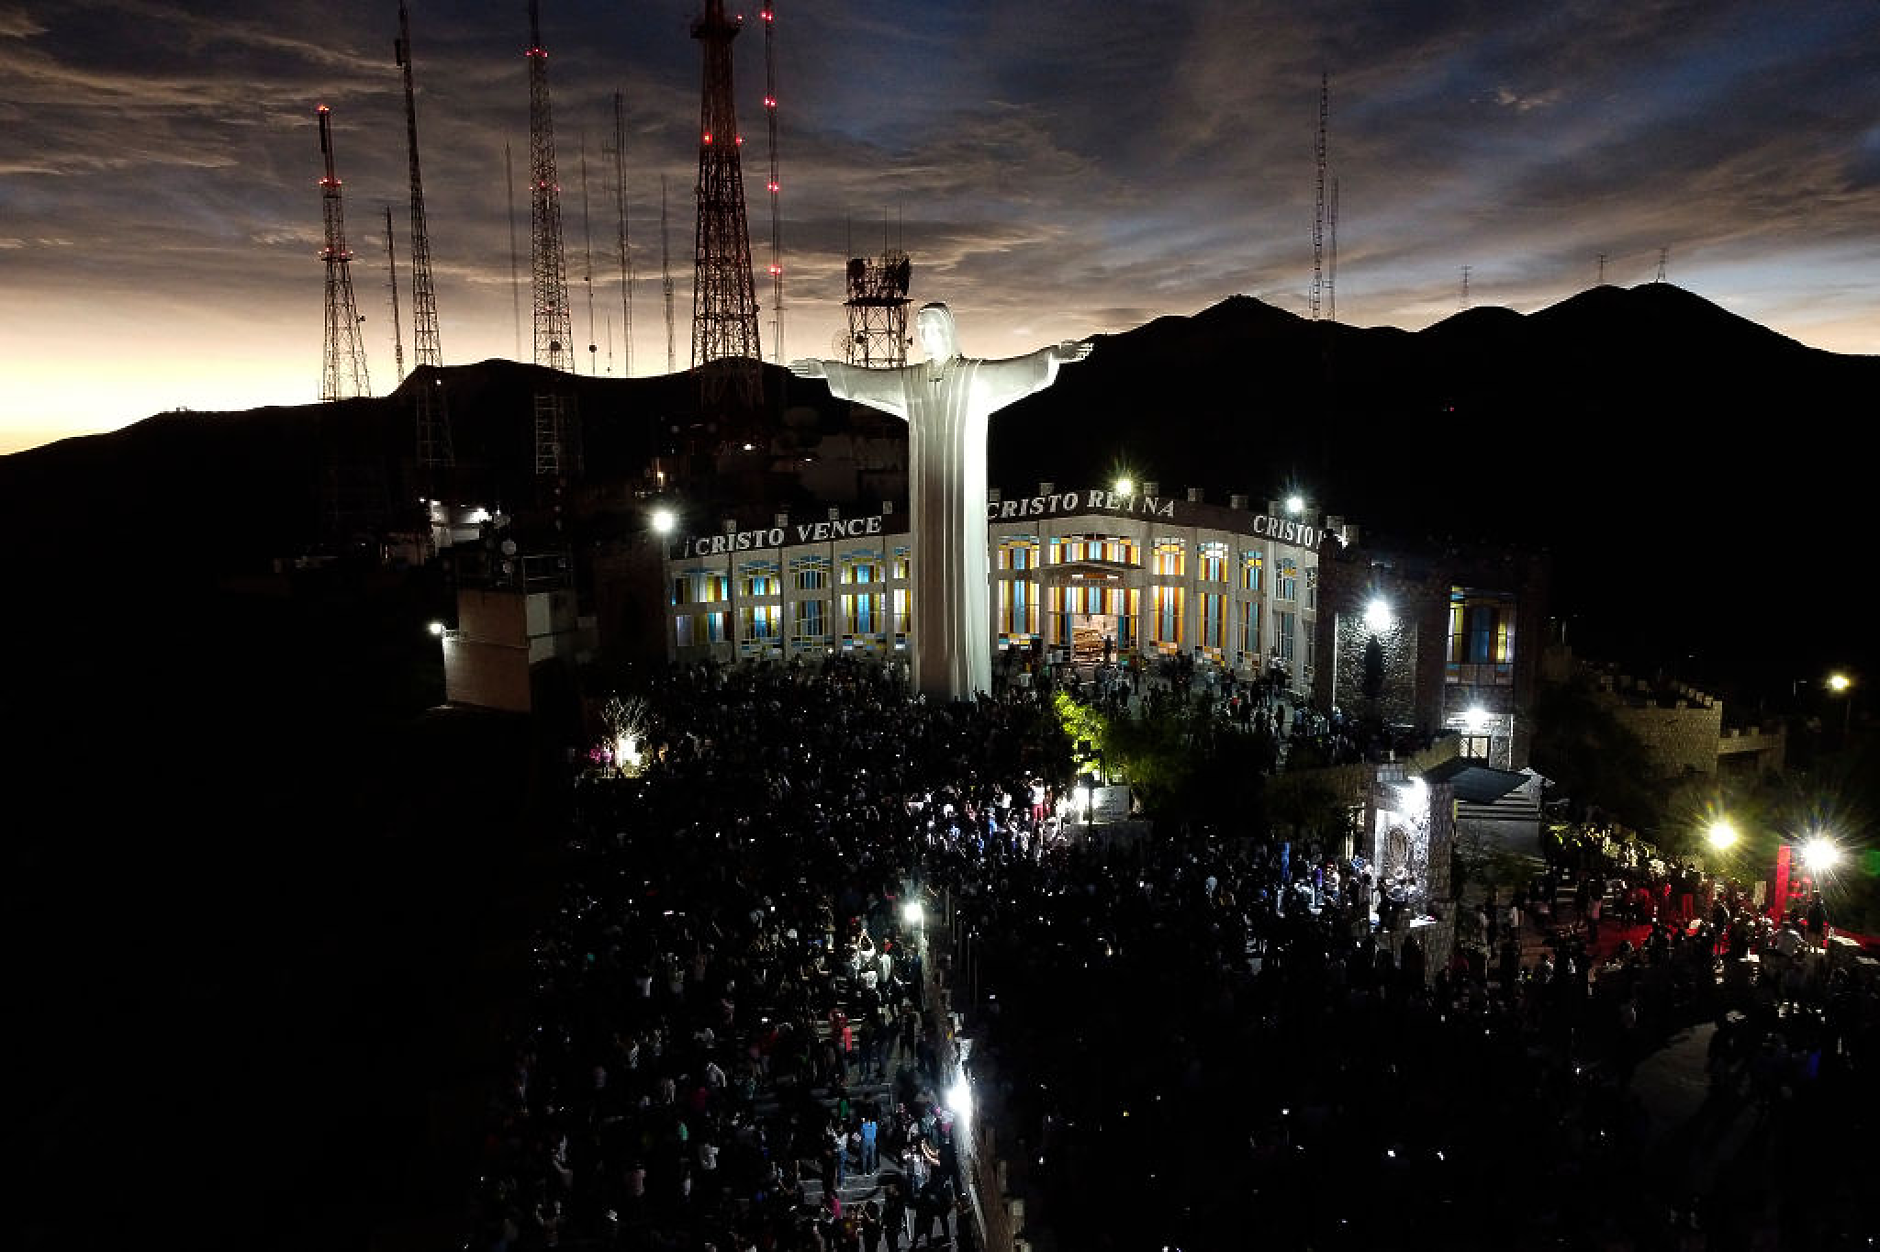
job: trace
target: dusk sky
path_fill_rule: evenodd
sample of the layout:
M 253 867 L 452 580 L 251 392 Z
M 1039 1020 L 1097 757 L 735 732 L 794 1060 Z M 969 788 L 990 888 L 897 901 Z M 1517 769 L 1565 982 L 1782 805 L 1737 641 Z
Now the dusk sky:
M 1624 286 L 1653 280 L 1665 247 L 1670 281 L 1805 343 L 1842 353 L 1880 353 L 1880 5 L 1868 0 L 1409 4 L 1172 0 L 1164 3 L 776 0 L 787 357 L 835 354 L 845 255 L 880 252 L 886 234 L 913 257 L 913 300 L 952 303 L 967 352 L 995 356 L 1202 309 L 1239 292 L 1303 314 L 1309 298 L 1319 75 L 1330 75 L 1329 167 L 1338 185 L 1336 314 L 1341 322 L 1418 329 L 1457 311 L 1465 264 L 1473 303 L 1537 310 L 1605 279 Z M 316 104 L 329 105 L 373 393 L 395 386 L 383 208 L 394 205 L 407 363 L 412 359 L 407 161 L 395 0 L 252 0 L 238 5 L 137 0 L 0 0 L 0 453 L 131 423 L 168 408 L 238 409 L 319 399 L 324 281 Z M 688 30 L 700 0 L 543 1 L 574 333 L 602 374 L 629 372 L 613 181 L 613 92 L 627 99 L 626 173 L 633 264 L 631 374 L 666 372 L 658 196 L 668 182 L 677 365 L 688 366 L 700 53 Z M 529 204 L 514 200 L 523 294 L 513 288 L 506 142 L 519 185 L 529 167 L 526 0 L 410 0 L 422 165 L 445 363 L 528 356 Z M 734 45 L 745 180 L 766 358 L 775 359 L 760 6 L 731 2 L 747 26 Z

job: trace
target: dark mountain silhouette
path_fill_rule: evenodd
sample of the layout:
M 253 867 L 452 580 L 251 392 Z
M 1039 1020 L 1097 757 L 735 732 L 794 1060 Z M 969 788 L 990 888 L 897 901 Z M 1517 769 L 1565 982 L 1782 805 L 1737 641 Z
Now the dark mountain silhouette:
M 1669 284 L 1597 287 L 1529 316 L 1482 306 L 1417 332 L 1310 322 L 1245 296 L 1099 339 L 1092 357 L 992 422 L 992 481 L 1008 491 L 1109 482 L 1121 470 L 1172 494 L 1194 485 L 1216 500 L 1246 492 L 1257 506 L 1296 485 L 1379 541 L 1484 541 L 1546 549 L 1556 562 L 1557 605 L 1601 651 L 1633 663 L 1721 673 L 1755 670 L 1772 643 L 1767 597 L 1797 595 L 1828 623 L 1853 605 L 1848 580 L 1832 575 L 1835 545 L 1862 494 L 1852 426 L 1880 385 L 1880 360 L 1812 350 Z M 656 455 L 701 516 L 763 517 L 777 507 L 820 505 L 797 472 L 819 439 L 864 423 L 817 384 L 765 366 L 769 418 L 735 435 L 758 445 L 748 457 L 699 455 L 731 434 L 700 418 L 690 376 L 595 380 L 496 360 L 415 374 L 393 397 L 226 414 L 166 413 L 121 430 L 0 457 L 0 508 L 35 569 L 87 570 L 107 551 L 117 580 L 157 573 L 167 586 L 334 542 L 336 525 L 389 526 L 417 496 L 450 493 L 524 512 L 540 493 L 532 467 L 532 395 L 551 382 L 579 399 L 589 485 L 641 483 Z M 457 443 L 456 482 L 434 483 L 412 465 L 414 392 L 430 385 L 447 394 Z M 1809 640 L 1831 651 L 1844 643 L 1809 631 Z

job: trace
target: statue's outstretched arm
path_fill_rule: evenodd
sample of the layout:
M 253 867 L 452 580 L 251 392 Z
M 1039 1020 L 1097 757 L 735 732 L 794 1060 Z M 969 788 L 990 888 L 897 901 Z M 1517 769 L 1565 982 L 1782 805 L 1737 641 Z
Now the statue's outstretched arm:
M 1094 347 L 1090 340 L 1060 342 L 1022 356 L 982 362 L 979 373 L 980 385 L 984 387 L 990 412 L 1047 387 L 1054 381 L 1059 365 L 1079 362 L 1087 358 Z
M 895 369 L 865 369 L 834 361 L 808 359 L 790 363 L 790 370 L 801 378 L 826 378 L 832 396 L 857 402 L 902 418 L 907 417 L 907 404 L 901 379 L 903 371 Z

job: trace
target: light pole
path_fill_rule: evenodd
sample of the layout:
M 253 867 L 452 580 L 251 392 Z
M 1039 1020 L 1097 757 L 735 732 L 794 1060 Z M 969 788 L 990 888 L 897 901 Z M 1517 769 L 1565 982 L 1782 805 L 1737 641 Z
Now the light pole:
M 1854 680 L 1847 673 L 1835 672 L 1826 679 L 1828 688 L 1843 699 L 1843 730 L 1840 743 L 1845 748 L 1851 729 L 1851 711 L 1853 700 Z

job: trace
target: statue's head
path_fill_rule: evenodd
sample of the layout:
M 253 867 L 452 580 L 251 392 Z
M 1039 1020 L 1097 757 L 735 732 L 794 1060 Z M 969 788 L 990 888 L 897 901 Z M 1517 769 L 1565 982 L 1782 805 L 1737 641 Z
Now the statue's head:
M 942 362 L 952 359 L 959 351 L 955 321 L 947 305 L 939 302 L 924 304 L 915 314 L 916 333 L 929 361 Z

